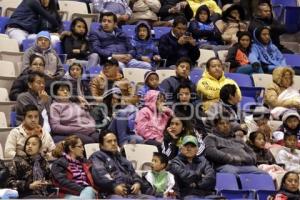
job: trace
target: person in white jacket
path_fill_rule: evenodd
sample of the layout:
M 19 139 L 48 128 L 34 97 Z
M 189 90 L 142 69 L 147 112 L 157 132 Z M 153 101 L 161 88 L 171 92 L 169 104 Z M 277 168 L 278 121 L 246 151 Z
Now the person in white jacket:
M 38 108 L 34 105 L 27 105 L 24 109 L 24 118 L 21 124 L 17 127 L 13 129 L 12 129 L 7 138 L 5 146 L 4 157 L 7 158 L 13 158 L 17 155 L 26 155 L 24 149 L 24 145 L 27 138 L 32 135 L 37 135 L 41 138 L 42 142 L 41 153 L 45 158 L 50 159 L 52 150 L 55 149 L 55 144 L 50 134 L 43 129 L 39 124 L 39 113 Z

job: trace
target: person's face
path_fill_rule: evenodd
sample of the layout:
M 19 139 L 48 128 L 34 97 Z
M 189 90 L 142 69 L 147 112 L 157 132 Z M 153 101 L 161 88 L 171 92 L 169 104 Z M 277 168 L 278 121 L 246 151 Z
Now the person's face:
M 297 137 L 294 135 L 290 135 L 292 136 L 289 136 L 284 140 L 285 146 L 291 149 L 296 149 L 297 147 Z
M 146 40 L 146 39 L 148 36 L 148 29 L 145 27 L 139 27 L 138 32 L 138 38 L 142 40 Z
M 191 159 L 195 157 L 196 157 L 198 149 L 197 146 L 191 143 L 188 143 L 184 145 L 181 148 L 181 154 L 185 156 L 186 158 Z
M 260 149 L 264 149 L 265 145 L 266 142 L 264 137 L 263 134 L 258 134 L 255 139 L 254 142 L 254 146 L 255 146 Z
M 64 101 L 68 101 L 70 97 L 70 92 L 69 87 L 65 86 L 61 86 L 58 88 L 57 95 L 59 99 L 59 100 Z
M 240 20 L 240 14 L 238 10 L 232 10 L 230 13 L 231 16 L 235 18 L 233 19 Z
M 242 36 L 239 43 L 240 43 L 241 47 L 245 49 L 249 47 L 251 41 L 250 40 L 249 36 L 245 35 L 243 36 Z
M 270 41 L 270 33 L 268 29 L 263 29 L 260 35 L 262 43 L 264 44 L 268 44 Z
M 161 163 L 160 159 L 158 158 L 160 157 L 155 156 L 154 155 L 152 159 L 151 166 L 153 171 L 158 172 L 162 171 L 166 166 L 165 164 Z
M 268 19 L 271 18 L 272 13 L 271 12 L 271 8 L 267 5 L 263 6 L 260 6 L 259 9 L 260 12 L 259 13 L 260 17 L 264 19 Z
M 39 124 L 39 112 L 37 111 L 29 111 L 27 112 L 26 113 L 26 114 L 24 118 L 24 121 L 23 122 L 26 127 L 30 129 L 32 129 L 36 128 Z
M 42 49 L 44 50 L 49 48 L 50 47 L 50 43 L 49 39 L 43 37 L 39 37 L 37 40 L 37 46 Z
M 213 77 L 218 80 L 221 78 L 223 71 L 222 63 L 219 60 L 215 59 L 217 60 L 212 60 L 210 63 L 208 70 L 208 73 Z
M 178 135 L 182 132 L 184 128 L 183 129 L 183 124 L 181 120 L 178 118 L 176 117 L 172 119 L 170 124 L 169 126 L 171 130 L 172 134 L 176 135 L 176 136 Z
M 116 136 L 112 133 L 108 133 L 110 134 L 105 135 L 103 142 L 103 144 L 100 144 L 100 148 L 104 150 L 109 152 L 116 153 L 118 150 L 118 145 Z
M 25 148 L 25 153 L 30 156 L 33 156 L 38 154 L 40 150 L 40 144 L 38 140 L 39 139 L 32 137 L 34 138 L 30 138 L 27 142 Z
M 118 95 L 113 95 L 111 102 L 111 103 L 113 106 L 117 105 L 121 103 L 121 101 L 120 97 L 116 96 Z
M 234 96 L 231 96 L 230 94 L 229 98 L 229 102 L 233 105 L 237 105 L 240 101 L 241 99 L 237 91 L 236 91 Z
M 191 67 L 189 63 L 185 62 L 180 63 L 177 67 L 176 65 L 176 75 L 179 77 L 184 78 L 188 78 L 188 77 L 190 73 L 190 67 Z
M 299 123 L 299 119 L 297 117 L 293 116 L 289 117 L 288 117 L 286 121 L 287 126 L 291 129 L 294 130 L 298 127 Z
M 77 65 L 73 65 L 71 69 L 70 70 L 70 76 L 75 79 L 77 79 L 81 77 L 82 69 Z
M 208 20 L 208 16 L 209 17 L 207 12 L 205 11 L 201 11 L 199 14 L 199 21 L 201 22 L 205 22 Z
M 78 158 L 83 158 L 84 156 L 84 147 L 82 141 L 79 139 L 78 138 L 77 144 L 73 147 L 70 148 L 70 152 L 72 152 L 75 157 Z
M 103 72 L 106 77 L 111 78 L 115 77 L 119 70 L 119 67 L 115 65 L 108 65 L 103 67 Z
M 32 61 L 31 66 L 31 70 L 33 71 L 37 71 L 43 73 L 45 69 L 45 65 L 42 59 L 38 57 L 37 57 Z
M 292 80 L 293 78 L 291 73 L 287 71 L 287 72 L 284 73 L 281 79 L 281 83 L 282 87 L 288 88 L 289 87 L 292 85 Z
M 28 83 L 28 85 L 31 91 L 35 92 L 33 93 L 38 93 L 44 90 L 45 90 L 45 79 L 39 76 L 35 76 L 34 81 L 32 83 Z
M 152 74 L 148 77 L 147 82 L 149 87 L 153 89 L 156 89 L 159 85 L 159 77 L 157 75 L 153 74 Z
M 299 185 L 299 178 L 298 174 L 294 173 L 290 173 L 286 178 L 284 184 L 283 184 L 287 190 L 291 192 L 295 192 L 298 191 Z
M 187 30 L 187 25 L 185 25 L 181 23 L 180 23 L 175 27 L 173 27 L 173 32 L 177 38 L 179 38 L 185 34 Z
M 231 124 L 230 126 L 230 122 L 231 121 L 227 120 L 222 119 L 221 121 L 220 119 L 216 125 L 216 127 L 218 131 L 219 132 L 226 136 L 228 136 L 230 134 Z
M 80 35 L 84 35 L 86 33 L 86 29 L 87 29 L 84 23 L 80 21 L 77 21 L 74 27 L 74 32 Z
M 163 106 L 165 103 L 165 97 L 163 95 L 159 94 L 157 98 L 156 105 L 158 107 Z
M 46 8 L 49 6 L 50 0 L 41 0 L 41 5 Z
M 112 32 L 114 29 L 116 25 L 114 21 L 114 20 L 113 16 L 104 16 L 101 22 L 102 27 L 105 32 Z
M 191 98 L 191 93 L 189 89 L 190 88 L 181 88 L 179 91 L 179 99 L 180 103 L 189 103 Z

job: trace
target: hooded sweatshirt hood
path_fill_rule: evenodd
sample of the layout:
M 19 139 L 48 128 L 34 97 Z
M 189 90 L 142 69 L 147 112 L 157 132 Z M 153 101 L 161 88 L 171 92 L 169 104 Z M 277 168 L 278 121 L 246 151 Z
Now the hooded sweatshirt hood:
M 151 38 L 151 28 L 149 24 L 145 21 L 139 21 L 141 22 L 137 23 L 135 30 L 135 37 L 137 40 L 141 40 L 138 38 L 138 35 L 139 27 L 143 26 L 147 28 L 148 34 L 147 39 L 146 37 L 146 41 L 150 40 L 148 39 Z
M 47 51 L 51 49 L 51 37 L 49 32 L 47 31 L 42 31 L 38 33 L 36 38 L 35 47 L 37 49 L 40 51 Z M 38 47 L 37 42 L 39 38 L 45 38 L 49 40 L 50 42 L 49 48 L 47 49 L 40 49 L 42 48 Z
M 149 90 L 145 96 L 144 99 L 145 103 L 145 107 L 146 105 L 152 112 L 156 111 L 157 108 L 155 107 L 157 107 L 156 104 L 158 97 L 160 93 L 160 91 L 154 90 Z
M 235 10 L 239 10 L 238 11 L 240 15 L 240 21 L 246 20 L 245 19 L 245 14 L 244 10 L 240 5 L 236 4 L 227 4 L 223 6 L 222 20 L 226 22 L 233 20 L 235 21 L 235 19 L 230 15 L 231 11 Z
M 267 27 L 259 27 L 255 29 L 253 33 L 254 41 L 260 44 L 261 45 L 266 46 L 262 41 L 261 36 L 261 32 L 266 29 L 271 30 Z M 268 44 L 266 45 L 268 46 L 272 44 L 271 37 L 270 40 Z
M 292 86 L 293 84 L 293 80 L 295 73 L 293 69 L 289 67 L 279 67 L 275 69 L 272 74 L 273 82 L 280 86 L 281 86 L 281 80 L 285 72 L 290 72 L 292 75 Z

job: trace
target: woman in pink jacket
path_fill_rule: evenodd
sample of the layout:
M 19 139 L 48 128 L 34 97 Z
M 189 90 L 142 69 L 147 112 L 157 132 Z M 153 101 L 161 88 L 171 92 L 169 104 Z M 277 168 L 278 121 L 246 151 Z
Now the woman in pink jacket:
M 163 139 L 163 133 L 168 121 L 172 114 L 172 110 L 165 106 L 165 98 L 163 94 L 159 91 L 153 90 L 149 90 L 146 94 L 144 98 L 145 102 L 145 106 L 138 112 L 135 121 L 135 125 L 136 133 L 144 138 L 146 144 L 150 144 L 160 146 Z

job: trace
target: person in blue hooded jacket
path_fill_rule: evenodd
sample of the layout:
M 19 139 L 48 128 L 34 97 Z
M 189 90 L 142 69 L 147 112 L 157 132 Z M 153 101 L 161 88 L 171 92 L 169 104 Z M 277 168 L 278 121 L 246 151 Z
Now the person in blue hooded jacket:
M 262 67 L 265 72 L 272 73 L 272 72 L 276 67 L 281 66 L 285 66 L 287 65 L 285 59 L 282 54 L 276 46 L 272 43 L 270 35 L 270 29 L 267 27 L 260 27 L 256 29 L 255 29 L 253 34 L 254 36 L 254 42 L 252 46 L 251 51 L 249 55 L 249 60 L 252 65 L 255 64 L 262 66 Z

